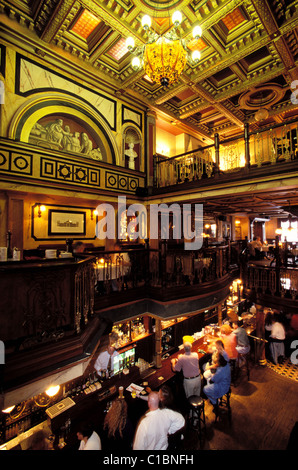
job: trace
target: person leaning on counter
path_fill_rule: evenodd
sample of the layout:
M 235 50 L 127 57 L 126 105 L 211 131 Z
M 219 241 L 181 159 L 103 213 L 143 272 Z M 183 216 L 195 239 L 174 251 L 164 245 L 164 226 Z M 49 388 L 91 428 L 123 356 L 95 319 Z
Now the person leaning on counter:
M 98 356 L 95 362 L 94 367 L 98 375 L 101 376 L 103 371 L 107 371 L 108 370 L 112 372 L 114 369 L 114 359 L 119 353 L 114 349 L 116 348 L 112 345 L 108 345 L 107 349 L 101 352 Z
M 192 351 L 192 344 L 189 342 L 185 342 L 183 343 L 185 353 L 178 356 L 178 359 L 172 359 L 171 362 L 173 371 L 176 372 L 182 371 L 184 378 L 183 384 L 185 393 L 187 398 L 192 395 L 196 395 L 200 396 L 201 388 L 201 379 L 199 367 L 199 358 L 198 353 Z

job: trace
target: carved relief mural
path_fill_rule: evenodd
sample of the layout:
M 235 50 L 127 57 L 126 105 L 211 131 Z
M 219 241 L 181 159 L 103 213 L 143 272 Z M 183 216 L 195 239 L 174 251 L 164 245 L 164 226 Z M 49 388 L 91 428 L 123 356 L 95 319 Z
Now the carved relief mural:
M 68 152 L 76 153 L 86 157 L 101 161 L 107 161 L 104 147 L 100 148 L 100 141 L 98 145 L 95 139 L 80 123 L 61 116 L 55 116 L 51 115 L 41 119 L 33 125 L 29 137 L 29 143 L 43 147 Z

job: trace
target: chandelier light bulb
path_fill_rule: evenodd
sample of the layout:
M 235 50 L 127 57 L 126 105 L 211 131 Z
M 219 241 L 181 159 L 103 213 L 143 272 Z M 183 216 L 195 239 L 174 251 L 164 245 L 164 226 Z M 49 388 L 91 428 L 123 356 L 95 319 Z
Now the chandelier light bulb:
M 180 11 L 175 11 L 172 16 L 172 21 L 175 27 L 179 26 L 181 24 L 182 20 L 182 15 Z
M 192 61 L 196 63 L 197 62 L 200 60 L 201 56 L 200 51 L 196 50 L 195 49 L 192 53 Z
M 142 27 L 146 30 L 150 28 L 151 26 L 151 17 L 148 15 L 144 15 L 144 17 L 142 19 Z
M 130 52 L 133 48 L 134 49 L 135 46 L 135 42 L 133 38 L 132 37 L 128 37 L 126 40 L 126 47 Z
M 132 60 L 131 64 L 133 69 L 136 70 L 138 70 L 140 67 L 141 63 L 139 58 L 138 57 L 134 57 Z
M 193 34 L 193 38 L 195 39 L 199 39 L 202 35 L 202 30 L 200 26 L 195 26 L 192 33 Z

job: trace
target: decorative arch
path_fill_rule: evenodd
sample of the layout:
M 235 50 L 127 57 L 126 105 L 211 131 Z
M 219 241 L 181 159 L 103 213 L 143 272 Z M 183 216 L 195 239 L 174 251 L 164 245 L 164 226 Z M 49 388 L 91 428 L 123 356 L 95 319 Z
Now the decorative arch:
M 9 138 L 53 149 L 64 152 L 70 152 L 88 158 L 92 158 L 96 160 L 102 160 L 109 163 L 119 165 L 120 155 L 111 132 L 105 122 L 95 110 L 85 102 L 75 97 L 64 94 L 45 93 L 36 95 L 19 108 L 12 121 L 9 130 Z M 59 120 L 62 120 L 62 134 L 66 134 L 65 127 L 67 125 L 71 134 L 79 133 L 81 137 L 80 143 L 82 144 L 82 138 L 88 136 L 89 144 L 89 149 L 91 149 L 91 142 L 93 152 L 89 153 L 82 150 L 84 145 L 81 145 L 81 152 L 75 151 L 70 147 L 64 148 L 58 138 L 55 139 L 49 135 L 50 125 Z

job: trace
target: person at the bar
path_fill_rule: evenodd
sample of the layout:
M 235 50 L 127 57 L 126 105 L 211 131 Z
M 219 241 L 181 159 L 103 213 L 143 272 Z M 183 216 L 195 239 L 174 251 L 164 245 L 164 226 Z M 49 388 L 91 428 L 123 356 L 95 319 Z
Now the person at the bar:
M 77 432 L 77 436 L 80 441 L 79 449 L 77 450 L 100 450 L 102 449 L 101 444 L 101 440 L 99 436 L 94 430 L 92 426 L 84 426 L 84 425 L 79 428 Z
M 285 329 L 283 325 L 280 321 L 279 315 L 274 314 L 272 320 L 272 326 L 271 333 L 269 339 L 269 346 L 272 360 L 274 364 L 276 364 L 284 359 L 285 355 L 285 347 L 284 343 L 285 339 Z
M 128 416 L 128 408 L 127 403 L 124 398 L 118 398 L 113 401 L 111 406 L 105 417 L 103 429 L 102 440 L 103 450 L 113 450 L 117 447 L 117 451 L 125 451 L 132 448 L 132 444 L 134 435 L 134 431 L 133 426 Z
M 210 401 L 215 408 L 217 400 L 227 393 L 229 391 L 231 383 L 231 373 L 230 366 L 221 354 L 219 354 L 218 361 L 218 366 L 215 372 L 209 380 L 209 382 L 205 387 L 204 385 L 203 391 L 206 396 Z
M 185 426 L 185 420 L 181 413 L 177 412 L 166 407 L 162 409 L 160 407 L 160 400 L 158 392 L 150 392 L 148 399 L 148 410 L 145 415 L 141 418 L 136 431 L 133 446 L 133 450 L 166 450 L 168 447 L 168 436 L 174 434 L 180 430 Z
M 192 345 L 190 342 L 186 342 L 183 344 L 185 353 L 180 355 L 179 354 L 178 359 L 172 359 L 171 362 L 173 371 L 179 372 L 182 371 L 184 379 L 183 381 L 183 385 L 186 397 L 187 398 L 193 395 L 200 395 L 201 389 L 201 379 L 199 367 L 199 358 L 198 353 L 192 351 Z
M 225 350 L 223 341 L 221 339 L 217 339 L 214 343 L 214 345 L 218 352 L 223 355 L 223 356 L 228 363 L 229 361 L 229 357 L 226 351 Z
M 99 354 L 95 362 L 94 367 L 96 371 L 99 376 L 102 376 L 103 372 L 113 373 L 114 369 L 114 358 L 119 354 L 116 350 L 114 346 L 114 345 L 109 344 L 107 348 Z
M 86 247 L 84 243 L 84 242 L 79 241 L 77 242 L 73 245 L 73 253 L 75 254 L 84 253 Z
M 221 338 L 223 342 L 226 353 L 227 353 L 230 360 L 237 359 L 238 355 L 238 352 L 236 348 L 237 344 L 237 339 L 233 332 L 232 328 L 227 324 L 225 324 L 221 326 L 220 330 Z
M 236 350 L 237 350 L 239 354 L 247 354 L 250 350 L 250 345 L 248 336 L 245 329 L 241 327 L 241 321 L 237 321 L 232 323 L 233 333 L 236 337 L 237 341 Z
M 215 349 L 212 355 L 211 359 L 206 365 L 205 370 L 203 375 L 207 382 L 208 383 L 210 383 L 210 381 L 215 373 L 217 369 L 220 365 L 219 359 L 220 355 L 219 352 Z

